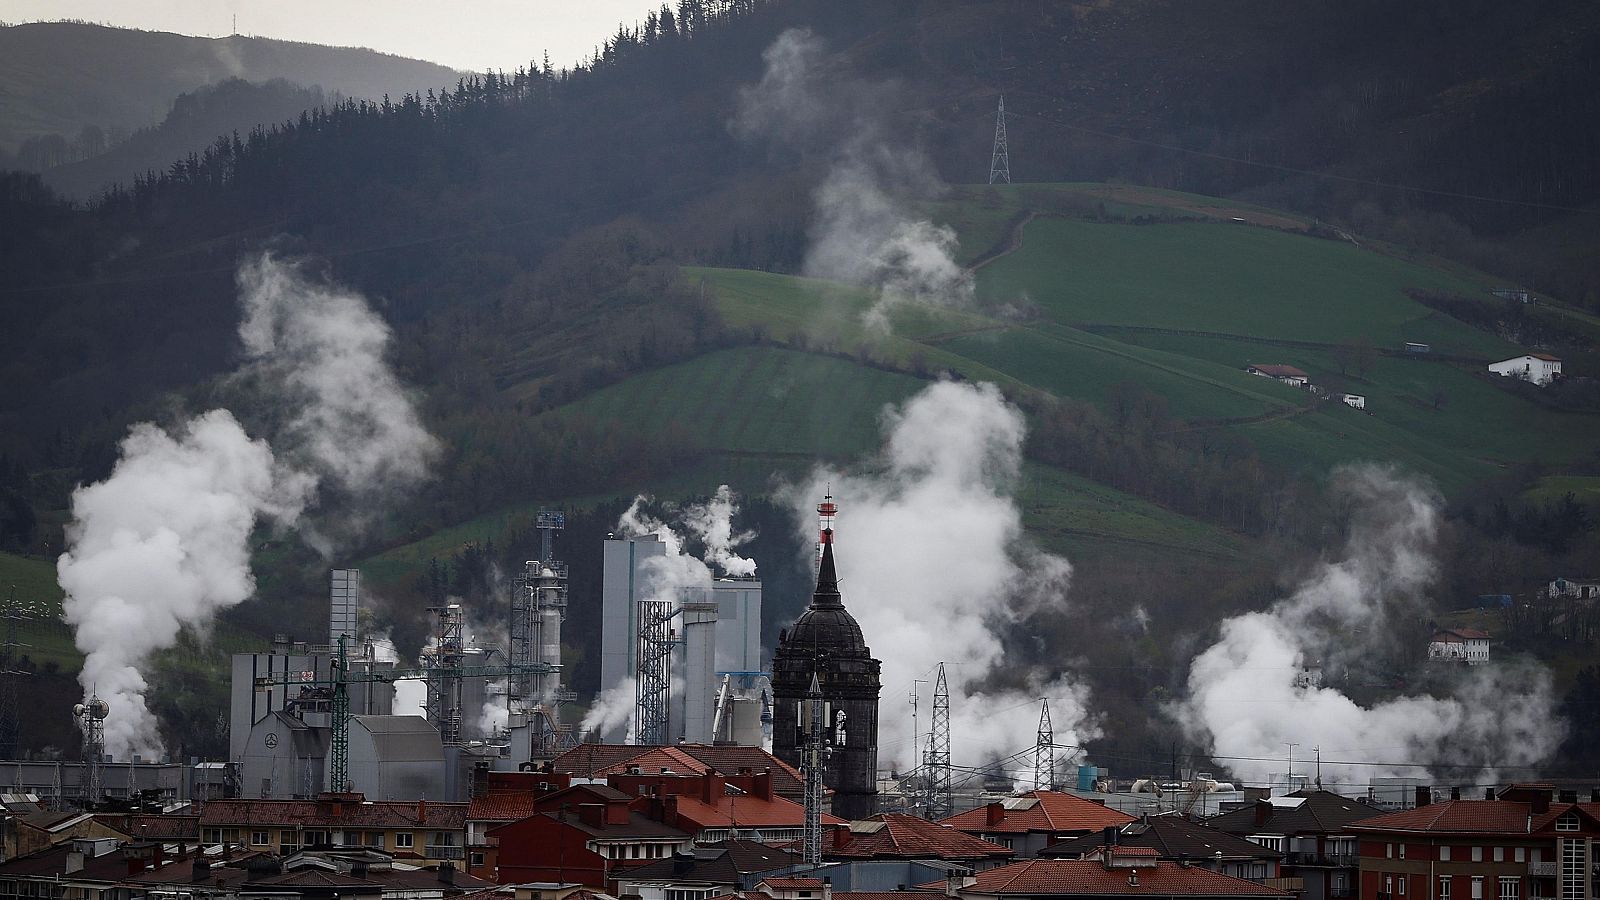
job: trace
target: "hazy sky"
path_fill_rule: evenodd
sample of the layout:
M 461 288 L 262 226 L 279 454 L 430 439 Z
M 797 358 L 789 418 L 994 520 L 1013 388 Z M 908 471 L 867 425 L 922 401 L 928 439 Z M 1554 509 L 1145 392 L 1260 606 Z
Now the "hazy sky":
M 345 46 L 359 46 L 471 70 L 512 69 L 540 57 L 547 48 L 553 64 L 570 64 L 589 54 L 621 22 L 634 23 L 662 0 L 469 0 L 446 4 L 433 0 L 0 0 L 0 21 L 12 24 L 29 21 L 69 19 L 219 38 L 230 34 L 235 13 L 240 34 Z

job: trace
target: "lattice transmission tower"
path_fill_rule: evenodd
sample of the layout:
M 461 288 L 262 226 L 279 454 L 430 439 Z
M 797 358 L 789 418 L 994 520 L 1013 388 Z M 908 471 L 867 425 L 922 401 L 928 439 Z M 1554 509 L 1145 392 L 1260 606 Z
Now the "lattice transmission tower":
M 950 699 L 944 665 L 941 661 L 938 669 L 932 703 L 932 723 L 924 767 L 927 772 L 928 793 L 925 806 L 925 817 L 936 822 L 953 814 L 951 762 Z
M 999 99 L 989 177 L 989 185 L 999 182 L 1011 184 L 1008 143 L 1003 94 Z
M 1040 790 L 1053 789 L 1055 765 L 1053 728 L 1048 707 L 1048 698 L 1042 700 L 1041 715 L 1036 738 L 1034 780 L 1034 788 Z

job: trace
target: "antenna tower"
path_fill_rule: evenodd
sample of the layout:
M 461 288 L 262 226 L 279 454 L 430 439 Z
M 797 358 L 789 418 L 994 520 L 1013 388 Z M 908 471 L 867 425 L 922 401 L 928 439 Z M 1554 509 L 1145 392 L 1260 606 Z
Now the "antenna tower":
M 998 108 L 988 184 L 994 184 L 998 182 L 1011 183 L 1008 146 L 1003 95 L 1000 96 Z
M 18 648 L 25 646 L 17 641 L 17 631 L 20 623 L 26 619 L 15 600 L 15 585 L 10 590 L 4 609 L 0 616 L 4 621 L 3 641 L 0 645 L 0 759 L 11 760 L 19 758 L 19 726 L 18 703 L 19 681 L 29 674 L 18 667 Z
M 824 777 L 829 753 L 824 734 L 825 704 L 817 675 L 814 670 L 808 695 L 802 706 L 807 725 L 804 746 L 804 808 L 803 863 L 814 866 L 821 864 L 822 844 L 821 816 L 824 797 Z
M 423 667 L 428 670 L 427 686 L 426 717 L 439 728 L 442 742 L 448 745 L 460 743 L 462 722 L 461 697 L 462 670 L 464 663 L 464 614 L 459 603 L 433 608 L 428 610 L 436 616 L 436 627 L 433 647 L 424 651 Z
M 670 659 L 674 641 L 670 622 L 677 613 L 669 600 L 646 600 L 638 602 L 639 630 L 637 654 L 636 711 L 635 744 L 656 745 L 669 743 Z
M 1041 716 L 1036 739 L 1034 781 L 1035 790 L 1054 789 L 1055 762 L 1053 729 L 1048 706 L 1048 698 L 1042 700 Z
M 944 663 L 940 662 L 933 697 L 932 723 L 928 748 L 925 755 L 925 767 L 928 771 L 928 794 L 925 806 L 925 818 L 936 821 L 950 816 L 953 812 L 951 769 L 950 699 Z
M 91 695 L 85 702 L 74 704 L 73 714 L 80 719 L 84 737 L 83 750 L 87 780 L 84 809 L 93 809 L 103 796 L 104 721 L 109 711 L 108 703 L 102 701 L 92 689 Z

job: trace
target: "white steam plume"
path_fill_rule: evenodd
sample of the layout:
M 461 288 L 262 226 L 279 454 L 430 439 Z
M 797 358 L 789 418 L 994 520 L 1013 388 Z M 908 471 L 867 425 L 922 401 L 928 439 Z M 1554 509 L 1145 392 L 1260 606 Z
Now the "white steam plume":
M 265 254 L 241 267 L 238 278 L 245 317 L 238 330 L 254 369 L 268 379 L 292 413 L 275 442 L 294 449 L 307 467 L 325 475 L 340 488 L 362 496 L 404 488 L 422 479 L 439 447 L 384 358 L 392 336 L 388 327 L 355 292 L 310 281 L 297 265 Z
M 583 735 L 603 735 L 625 726 L 629 728 L 625 743 L 633 743 L 634 737 L 632 729 L 636 701 L 637 681 L 630 676 L 597 694 L 594 703 L 581 721 L 578 732 Z
M 1218 641 L 1193 660 L 1186 697 L 1171 708 L 1189 735 L 1245 779 L 1267 781 L 1282 763 L 1253 761 L 1285 758 L 1287 742 L 1322 749 L 1324 779 L 1360 788 L 1373 776 L 1419 774 L 1419 769 L 1385 762 L 1523 767 L 1542 761 L 1557 748 L 1563 730 L 1556 717 L 1549 673 L 1541 667 L 1499 663 L 1475 667 L 1458 675 L 1449 696 L 1410 695 L 1363 707 L 1335 688 L 1296 682 L 1301 669 L 1324 660 L 1355 660 L 1380 654 L 1401 613 L 1414 609 L 1436 575 L 1432 555 L 1439 515 L 1436 497 L 1426 488 L 1386 467 L 1363 465 L 1336 469 L 1333 482 L 1352 504 L 1353 522 L 1342 560 L 1321 563 L 1293 594 L 1263 611 L 1234 616 L 1223 623 Z
M 75 644 L 86 655 L 79 683 L 110 703 L 110 715 L 105 721 L 105 751 L 123 759 L 133 752 L 156 758 L 162 749 L 155 722 L 144 701 L 147 683 L 141 671 L 152 652 L 173 646 L 182 627 L 203 628 L 217 611 L 238 604 L 252 595 L 256 586 L 249 565 L 249 536 L 262 518 L 293 525 L 315 486 L 311 477 L 284 469 L 264 441 L 250 439 L 228 410 L 213 410 L 191 420 L 171 434 L 147 422 L 135 426 L 121 444 L 121 458 L 106 481 L 77 489 L 72 496 L 73 523 L 67 527 L 67 551 L 58 559 L 58 579 L 65 592 L 64 617 L 75 630 Z
M 913 204 L 937 196 L 944 188 L 926 154 L 885 134 L 883 124 L 894 93 L 886 86 L 861 83 L 828 83 L 822 42 L 807 29 L 788 29 L 764 53 L 766 68 L 760 83 L 740 90 L 738 114 L 731 126 L 735 134 L 747 139 L 761 139 L 790 147 L 811 148 L 831 157 L 828 172 L 814 192 L 815 214 L 803 269 L 805 275 L 862 285 L 877 291 L 878 299 L 863 317 L 870 328 L 886 331 L 893 308 L 910 303 L 965 307 L 973 303 L 973 275 L 954 260 L 958 242 L 953 230 L 914 213 Z
M 912 762 L 911 712 L 905 699 L 914 679 L 930 679 L 939 662 L 945 662 L 951 695 L 952 754 L 957 765 L 981 765 L 1032 746 L 1037 729 L 1040 698 L 1048 697 L 1057 744 L 1078 746 L 1098 732 L 1087 711 L 1088 688 L 1069 677 L 1052 677 L 1040 672 L 1004 673 L 1027 684 L 1023 690 L 989 690 L 983 686 L 1005 666 L 1004 628 L 1036 613 L 1064 614 L 1071 567 L 1065 559 L 1042 551 L 1026 539 L 1013 495 L 1019 474 L 1026 422 L 992 384 L 970 385 L 946 382 L 932 385 L 884 416 L 887 439 L 877 472 L 849 473 L 820 469 L 790 495 L 805 536 L 814 536 L 814 504 L 830 487 L 839 504 L 836 549 L 841 590 L 871 649 L 882 661 L 883 700 L 879 723 L 880 763 L 903 766 Z
M 377 491 L 421 478 L 435 445 L 382 360 L 390 333 L 357 295 L 311 283 L 294 266 L 265 255 L 242 266 L 238 278 L 245 315 L 240 331 L 250 361 L 244 373 L 260 381 L 263 396 L 282 404 L 283 432 L 272 435 L 276 450 L 261 439 L 252 440 L 229 411 L 220 409 L 201 414 L 168 432 L 148 423 L 135 425 L 121 445 L 121 458 L 107 480 L 74 491 L 66 551 L 58 560 L 58 578 L 67 595 L 63 610 L 86 661 L 79 682 L 110 702 L 105 751 L 117 756 L 159 754 L 160 740 L 144 697 L 148 685 L 142 671 L 152 653 L 173 646 L 182 628 L 204 630 L 217 612 L 246 600 L 256 587 L 249 565 L 251 532 L 263 520 L 306 528 L 300 517 L 324 479 L 369 503 Z
M 756 537 L 753 531 L 738 532 L 734 530 L 732 520 L 739 510 L 736 496 L 728 485 L 721 485 L 711 500 L 704 504 L 687 507 L 682 512 L 683 526 L 701 541 L 705 548 L 704 561 L 725 574 L 738 577 L 754 576 L 757 567 L 754 560 L 737 554 L 734 549 Z

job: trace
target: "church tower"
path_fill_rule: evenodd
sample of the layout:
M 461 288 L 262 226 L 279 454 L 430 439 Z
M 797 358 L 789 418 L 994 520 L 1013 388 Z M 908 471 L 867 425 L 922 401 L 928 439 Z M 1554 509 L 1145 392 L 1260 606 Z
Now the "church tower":
M 801 766 L 807 723 L 800 713 L 815 674 L 824 702 L 825 742 L 830 750 L 823 784 L 834 792 L 832 813 L 849 820 L 865 819 L 877 813 L 877 727 L 881 661 L 872 657 L 858 623 L 843 606 L 834 561 L 832 519 L 837 510 L 830 495 L 819 506 L 821 555 L 816 588 L 809 608 L 781 635 L 772 663 L 772 687 L 775 700 L 773 742 L 774 754 L 791 765 Z

